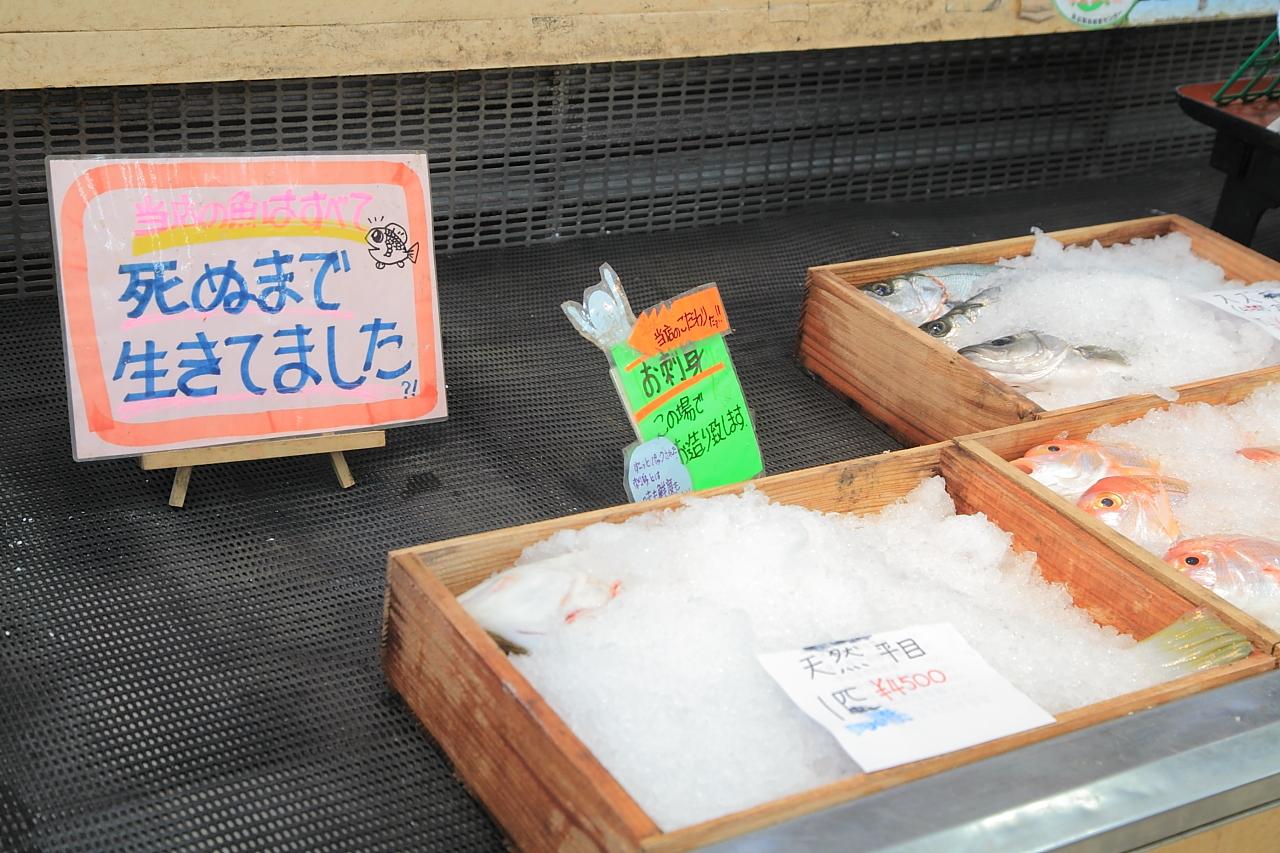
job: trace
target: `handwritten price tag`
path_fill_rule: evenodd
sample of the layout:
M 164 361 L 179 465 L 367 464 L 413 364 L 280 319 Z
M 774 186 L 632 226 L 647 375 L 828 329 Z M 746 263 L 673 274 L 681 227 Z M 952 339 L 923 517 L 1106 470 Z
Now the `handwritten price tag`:
M 797 705 L 832 734 L 863 770 L 870 772 L 935 756 L 1055 722 L 1053 718 L 992 669 L 950 624 L 934 624 L 829 642 L 800 649 L 759 655 L 760 662 Z
M 1236 317 L 1247 320 L 1257 325 L 1274 337 L 1280 338 L 1280 288 L 1260 286 L 1247 287 L 1193 294 L 1194 297 Z

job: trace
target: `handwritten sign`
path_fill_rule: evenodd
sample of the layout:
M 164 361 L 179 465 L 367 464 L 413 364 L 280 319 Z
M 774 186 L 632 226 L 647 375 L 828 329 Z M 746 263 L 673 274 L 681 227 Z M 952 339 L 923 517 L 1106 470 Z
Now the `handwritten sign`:
M 641 442 L 664 437 L 673 442 L 696 490 L 743 482 L 762 473 L 763 463 L 752 420 L 723 335 L 713 335 L 690 345 L 648 357 L 625 343 L 612 347 L 613 374 Z
M 626 488 L 629 500 L 634 502 L 687 493 L 693 490 L 691 474 L 681 461 L 678 448 L 669 438 L 659 437 L 648 441 L 630 446 L 625 450 L 626 464 Z
M 730 329 L 718 287 L 712 283 L 683 294 L 667 303 L 661 304 L 645 311 L 638 317 L 628 339 L 628 344 L 640 353 L 650 356 L 696 342 L 713 335 L 729 333 Z
M 879 633 L 786 651 L 758 655 L 762 665 L 803 711 L 828 730 L 864 771 L 870 772 L 935 756 L 1054 722 L 1054 718 L 1021 693 L 989 666 L 950 624 L 935 624 Z
M 1261 286 L 1191 294 L 1196 298 L 1209 304 L 1234 316 L 1254 323 L 1276 338 L 1280 338 L 1280 288 Z
M 77 460 L 372 427 L 442 418 L 446 415 L 426 156 L 418 152 L 348 155 L 201 156 L 181 158 L 49 158 L 49 170 L 72 424 L 73 454 Z

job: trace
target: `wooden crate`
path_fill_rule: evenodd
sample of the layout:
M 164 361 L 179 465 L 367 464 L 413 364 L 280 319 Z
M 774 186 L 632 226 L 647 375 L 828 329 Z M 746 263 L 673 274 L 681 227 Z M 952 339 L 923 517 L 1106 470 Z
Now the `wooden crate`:
M 997 429 L 963 438 L 956 442 L 962 452 L 990 467 L 991 475 L 1034 495 L 1039 499 L 1055 503 L 1057 512 L 1070 517 L 1081 534 L 1102 539 L 1159 582 L 1186 598 L 1201 602 L 1213 608 L 1239 629 L 1272 643 L 1272 652 L 1280 655 L 1280 630 L 1269 627 L 1166 564 L 1158 557 L 1073 505 L 1006 461 L 1021 457 L 1028 449 L 1058 437 L 1083 438 L 1101 425 L 1123 423 L 1141 418 L 1152 410 L 1179 404 L 1201 403 L 1228 405 L 1239 402 L 1260 388 L 1280 381 L 1273 369 L 1268 368 L 1225 378 L 1184 386 L 1178 401 L 1171 402 L 1152 397 L 1125 398 L 1105 407 L 1081 407 L 1062 411 L 1032 422 Z
M 860 775 L 666 834 L 624 790 L 463 609 L 454 596 L 514 562 L 523 549 L 563 529 L 624 520 L 632 515 L 679 504 L 678 498 L 618 507 L 406 549 L 390 554 L 383 642 L 383 663 L 389 681 L 447 753 L 463 780 L 520 848 L 542 850 L 686 850 L 723 839 L 1273 668 L 1270 638 L 1252 632 L 1251 621 L 1227 617 L 1255 643 L 1254 655 L 1231 665 L 1064 713 L 1050 726 L 896 768 Z M 1037 551 L 1041 573 L 1051 581 L 1065 583 L 1074 600 L 1099 622 L 1143 638 L 1191 610 L 1195 600 L 1130 564 L 1127 553 L 1106 539 L 1078 536 L 1079 519 L 1022 482 L 1008 483 L 981 459 L 950 442 L 765 478 L 753 484 L 775 501 L 826 511 L 865 513 L 878 510 L 906 494 L 927 476 L 941 473 L 961 513 L 980 511 L 1014 536 L 1015 548 Z M 725 487 L 706 494 L 738 491 L 741 487 Z
M 808 270 L 797 353 L 802 365 L 839 393 L 852 399 L 872 418 L 909 445 L 929 443 L 1045 417 L 1042 407 L 855 288 L 859 285 L 935 265 L 958 263 L 985 263 L 1031 253 L 1035 237 L 1026 236 L 978 244 L 812 268 Z M 1179 215 L 1160 216 L 1055 232 L 1051 236 L 1065 244 L 1087 244 L 1097 239 L 1103 246 L 1180 231 L 1190 237 L 1195 254 L 1222 267 L 1228 277 L 1249 282 L 1280 279 L 1280 264 Z M 1104 407 L 1109 401 L 1103 401 L 1078 408 Z M 1280 378 L 1280 367 L 1271 368 Z

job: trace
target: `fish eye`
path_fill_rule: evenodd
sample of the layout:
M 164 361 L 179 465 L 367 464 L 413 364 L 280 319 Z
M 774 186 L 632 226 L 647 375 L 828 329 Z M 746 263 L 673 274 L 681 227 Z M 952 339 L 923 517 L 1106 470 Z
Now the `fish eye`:
M 384 237 L 383 230 L 379 228 L 375 228 L 369 232 L 368 238 L 371 242 L 378 243 L 383 242 Z
M 1202 560 L 1197 556 L 1192 555 L 1184 558 L 1184 563 L 1189 566 L 1197 566 Z
M 950 321 L 940 319 L 924 324 L 921 328 L 930 335 L 936 337 L 943 337 L 950 331 L 951 327 Z
M 885 297 L 891 295 L 895 289 L 894 285 L 889 282 L 877 282 L 867 286 L 866 289 L 871 293 L 877 296 Z
M 998 338 L 989 342 L 991 346 L 1000 347 L 1008 346 L 1014 342 L 1014 338 L 1010 335 L 1005 337 Z
M 1061 447 L 1057 445 L 1048 445 L 1046 449 L 1050 452 L 1059 452 L 1061 449 Z
M 1123 499 L 1117 495 L 1108 493 L 1100 496 L 1096 499 L 1096 505 L 1100 507 L 1109 509 L 1123 506 Z

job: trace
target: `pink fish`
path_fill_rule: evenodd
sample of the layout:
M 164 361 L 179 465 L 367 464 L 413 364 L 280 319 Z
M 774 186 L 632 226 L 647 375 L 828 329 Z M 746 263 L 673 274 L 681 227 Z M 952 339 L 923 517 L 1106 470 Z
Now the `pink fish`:
M 1280 542 L 1256 537 L 1220 535 L 1185 539 L 1172 546 L 1164 556 L 1165 561 L 1209 589 L 1270 580 L 1280 582 Z
M 1088 440 L 1062 438 L 1032 447 L 1021 458 L 1012 460 L 1012 464 L 1055 492 L 1072 501 L 1078 500 L 1089 487 L 1104 477 L 1132 475 L 1151 476 L 1156 474 L 1156 463 L 1141 454 L 1138 450 L 1126 446 L 1105 444 Z
M 506 569 L 458 596 L 458 600 L 479 625 L 486 630 L 505 651 L 522 654 L 533 648 L 559 623 L 571 624 L 584 615 L 602 608 L 620 594 L 621 582 L 596 579 L 576 569 L 574 555 L 564 555 Z
M 1158 476 L 1125 475 L 1105 477 L 1088 489 L 1077 502 L 1077 506 L 1140 545 L 1158 554 L 1164 552 L 1179 536 L 1180 528 L 1172 510 L 1170 494 L 1185 495 L 1188 487 L 1184 481 Z
M 1247 459 L 1257 462 L 1270 463 L 1280 462 L 1280 446 L 1271 446 L 1267 447 L 1249 447 L 1238 450 L 1237 454 L 1242 456 Z

